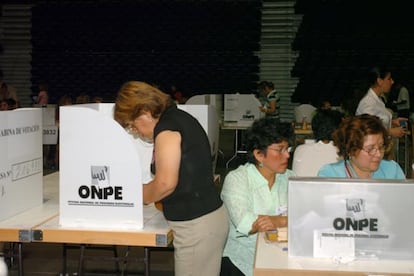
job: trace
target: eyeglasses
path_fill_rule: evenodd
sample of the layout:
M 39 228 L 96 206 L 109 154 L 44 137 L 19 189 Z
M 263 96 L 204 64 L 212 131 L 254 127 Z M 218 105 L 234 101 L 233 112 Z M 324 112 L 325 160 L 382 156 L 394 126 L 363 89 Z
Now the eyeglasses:
M 278 149 L 274 148 L 270 148 L 270 146 L 268 149 L 278 152 L 279 154 L 286 153 L 291 153 L 292 151 L 292 147 L 282 148 Z
M 373 147 L 363 148 L 361 149 L 369 154 L 367 155 L 373 156 L 379 152 L 381 153 L 379 154 L 384 154 L 385 150 L 385 147 L 384 146 L 381 146 L 377 147 Z

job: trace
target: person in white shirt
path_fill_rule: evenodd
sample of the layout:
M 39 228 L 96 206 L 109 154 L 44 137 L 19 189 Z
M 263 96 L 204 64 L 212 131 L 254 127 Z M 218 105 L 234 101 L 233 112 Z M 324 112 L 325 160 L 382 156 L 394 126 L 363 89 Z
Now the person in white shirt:
M 293 157 L 292 169 L 296 174 L 298 176 L 316 176 L 320 168 L 325 164 L 337 162 L 340 159 L 337 153 L 338 149 L 334 145 L 332 139 L 332 132 L 338 127 L 342 120 L 343 116 L 341 112 L 334 110 L 330 110 L 318 109 L 312 119 L 312 128 L 315 140 L 298 146 L 294 152 Z
M 369 72 L 368 79 L 370 87 L 367 93 L 360 101 L 357 108 L 355 115 L 368 114 L 378 116 L 381 120 L 388 131 L 388 134 L 394 138 L 402 137 L 405 133 L 405 129 L 400 126 L 400 121 L 406 121 L 409 119 L 400 117 L 393 119 L 392 113 L 387 109 L 384 103 L 380 98 L 381 94 L 389 92 L 394 82 L 392 78 L 390 70 L 382 70 L 377 67 L 373 67 Z
M 394 101 L 395 106 L 396 104 L 398 116 L 402 117 L 409 118 L 410 114 L 410 97 L 408 89 L 400 82 L 395 82 L 394 85 L 394 89 L 399 92 L 398 93 L 398 97 L 396 101 Z

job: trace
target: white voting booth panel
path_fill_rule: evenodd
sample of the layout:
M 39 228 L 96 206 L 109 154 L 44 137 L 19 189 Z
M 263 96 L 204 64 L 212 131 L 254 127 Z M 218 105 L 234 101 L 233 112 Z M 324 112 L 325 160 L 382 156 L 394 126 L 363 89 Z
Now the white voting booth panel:
M 221 94 L 203 94 L 201 95 L 196 95 L 191 97 L 187 100 L 185 104 L 188 105 L 211 105 L 215 108 L 218 120 L 222 119 L 223 101 L 223 95 Z
M 112 114 L 113 104 L 88 104 L 82 105 L 64 106 L 60 108 L 60 219 L 59 223 L 63 226 L 102 228 L 119 228 L 132 229 L 143 228 L 142 177 L 139 153 L 131 135 L 126 132 L 113 118 Z
M 414 202 L 412 198 L 414 191 L 414 182 L 410 180 L 391 180 L 320 178 L 291 177 L 289 181 L 288 202 L 288 234 L 289 238 L 288 249 L 289 256 L 301 257 L 359 259 L 366 260 L 370 259 L 381 260 L 414 260 L 414 223 L 410 212 L 414 209 Z
M 141 169 L 142 183 L 148 183 L 153 177 L 151 173 L 150 168 L 151 163 L 153 154 L 153 143 L 148 143 L 142 140 L 137 136 L 131 135 L 127 135 L 130 137 L 137 151 L 139 156 Z M 89 104 L 82 104 L 78 106 L 88 107 L 99 111 L 101 114 L 113 119 L 114 103 L 93 103 Z
M 178 105 L 178 108 L 185 111 L 190 114 L 198 120 L 207 134 L 210 143 L 211 151 L 213 157 L 218 150 L 219 136 L 219 125 L 217 115 L 214 107 L 210 105 L 190 105 L 187 104 L 183 105 Z
M 258 109 L 261 105 L 260 101 L 256 98 L 254 94 L 224 94 L 224 122 L 231 122 L 236 123 L 240 126 L 250 126 L 254 120 L 264 116 L 264 114 Z
M 4 111 L 0 112 L 0 150 L 1 154 L 0 163 L 0 221 L 7 218 L 43 203 L 43 170 L 42 147 L 42 115 L 41 110 L 34 108 L 23 108 L 10 111 Z
M 147 143 L 136 137 L 127 133 L 113 118 L 114 103 L 99 103 L 64 106 L 60 110 L 60 225 L 70 226 L 112 228 L 115 224 L 117 227 L 132 228 L 143 227 L 142 198 L 142 183 L 147 183 L 153 178 L 150 169 L 154 144 Z M 218 151 L 218 122 L 214 108 L 207 105 L 178 105 L 179 108 L 193 115 L 200 123 L 208 135 L 213 154 Z

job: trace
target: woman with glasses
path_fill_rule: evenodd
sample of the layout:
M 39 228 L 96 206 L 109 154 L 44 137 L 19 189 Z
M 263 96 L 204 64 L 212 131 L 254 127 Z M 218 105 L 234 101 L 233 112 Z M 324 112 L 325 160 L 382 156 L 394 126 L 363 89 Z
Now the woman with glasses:
M 253 275 L 253 267 L 257 233 L 287 226 L 287 198 L 288 178 L 294 174 L 287 168 L 291 149 L 289 145 L 293 138 L 293 130 L 291 124 L 285 123 L 278 123 L 277 119 L 265 117 L 255 121 L 251 127 L 246 130 L 244 140 L 247 153 L 247 162 L 227 174 L 224 180 L 221 196 L 229 214 L 230 222 L 230 229 L 223 255 L 221 275 Z
M 344 158 L 341 161 L 325 165 L 318 171 L 318 176 L 327 177 L 339 177 L 369 179 L 405 179 L 405 176 L 399 164 L 392 160 L 385 160 L 383 156 L 387 156 L 392 147 L 388 132 L 381 120 L 376 116 L 365 114 L 346 118 L 337 130 L 333 134 L 334 145 L 338 148 L 338 155 Z

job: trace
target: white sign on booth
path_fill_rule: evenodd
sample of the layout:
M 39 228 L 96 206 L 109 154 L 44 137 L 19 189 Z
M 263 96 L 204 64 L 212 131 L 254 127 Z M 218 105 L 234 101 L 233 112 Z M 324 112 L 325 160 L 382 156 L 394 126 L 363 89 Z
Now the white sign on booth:
M 43 139 L 43 144 L 46 145 L 55 145 L 57 144 L 58 136 L 58 126 L 54 125 L 43 125 L 43 131 L 42 129 Z
M 10 111 L 0 111 L 0 151 L 1 155 L 0 162 L 0 221 L 12 216 L 43 203 L 43 170 L 42 147 L 42 114 L 40 109 L 32 108 L 23 108 Z

